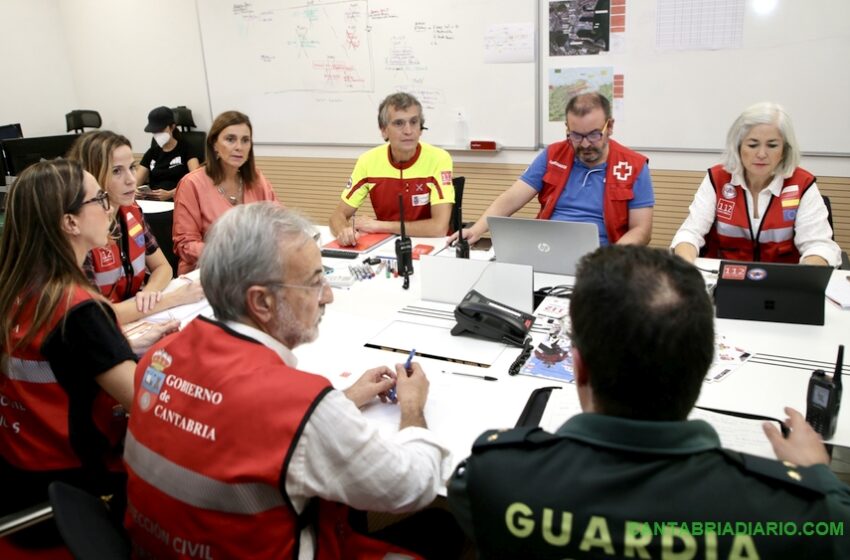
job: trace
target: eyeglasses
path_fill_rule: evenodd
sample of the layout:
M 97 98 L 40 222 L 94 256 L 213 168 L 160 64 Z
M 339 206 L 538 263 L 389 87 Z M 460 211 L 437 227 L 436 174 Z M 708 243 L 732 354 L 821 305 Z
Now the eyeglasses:
M 104 210 L 108 211 L 110 208 L 110 203 L 107 191 L 102 191 L 92 198 L 84 201 L 80 204 L 80 210 L 85 204 L 95 203 L 99 203 Z
M 409 125 L 413 129 L 418 129 L 421 125 L 421 121 L 420 117 L 413 117 L 409 120 L 401 119 L 395 119 L 388 124 L 394 128 L 400 130 L 404 129 L 405 125 Z
M 263 285 L 272 285 L 289 288 L 316 290 L 317 294 L 317 301 L 320 301 L 325 290 L 325 288 L 330 288 L 330 284 L 326 277 L 322 276 L 317 284 L 310 285 L 292 284 L 275 281 L 264 282 Z
M 609 123 L 611 122 L 609 118 L 601 130 L 594 130 L 586 134 L 582 134 L 574 131 L 568 131 L 567 135 L 570 140 L 577 145 L 582 143 L 586 139 L 591 143 L 596 143 L 602 139 Z

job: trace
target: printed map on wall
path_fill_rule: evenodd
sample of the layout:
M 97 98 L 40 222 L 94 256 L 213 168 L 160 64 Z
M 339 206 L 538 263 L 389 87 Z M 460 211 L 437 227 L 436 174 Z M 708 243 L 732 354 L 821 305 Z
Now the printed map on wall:
M 603 94 L 614 103 L 614 67 L 587 67 L 583 68 L 554 68 L 549 70 L 549 122 L 565 122 L 565 108 L 568 100 L 579 94 L 597 91 Z

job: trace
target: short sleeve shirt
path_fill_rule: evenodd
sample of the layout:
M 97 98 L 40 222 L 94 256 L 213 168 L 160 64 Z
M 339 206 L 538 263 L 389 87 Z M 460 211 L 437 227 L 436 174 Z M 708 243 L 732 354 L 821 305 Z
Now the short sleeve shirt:
M 149 182 L 152 188 L 158 189 L 173 190 L 177 185 L 181 178 L 189 172 L 188 161 L 199 156 L 193 151 L 187 142 L 179 141 L 171 151 L 165 152 L 154 142 L 141 159 L 140 165 L 150 171 Z

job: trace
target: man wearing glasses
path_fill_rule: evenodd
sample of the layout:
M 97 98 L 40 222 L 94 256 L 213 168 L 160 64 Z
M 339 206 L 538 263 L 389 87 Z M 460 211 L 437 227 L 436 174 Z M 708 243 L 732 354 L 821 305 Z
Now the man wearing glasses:
M 511 216 L 537 196 L 542 207 L 536 218 L 597 224 L 601 246 L 612 244 L 648 244 L 651 234 L 654 195 L 646 157 L 625 147 L 610 139 L 614 124 L 609 100 L 598 92 L 574 96 L 566 106 L 567 139 L 553 144 L 539 154 L 518 180 L 495 200 L 472 227 L 462 232 L 472 244 L 488 231 L 487 216 Z
M 452 160 L 447 151 L 419 141 L 424 125 L 424 117 L 421 104 L 413 95 L 399 92 L 386 97 L 379 106 L 378 123 L 382 136 L 390 145 L 381 145 L 368 151 L 359 158 L 341 198 L 330 219 L 330 229 L 341 245 L 355 245 L 357 237 L 364 233 L 377 232 L 400 233 L 399 195 L 402 195 L 406 233 L 412 236 L 427 237 L 443 237 L 448 232 L 454 195 L 452 180 Z M 354 213 L 369 196 L 377 219 L 358 217 L 355 222 Z
M 410 512 L 428 505 L 442 487 L 451 467 L 449 453 L 427 428 L 424 412 L 429 383 L 418 363 L 369 369 L 345 391 L 334 390 L 327 378 L 297 369 L 296 347 L 316 340 L 324 308 L 334 300 L 326 280 L 313 227 L 301 216 L 269 202 L 237 206 L 219 219 L 208 234 L 199 267 L 205 292 L 217 319 L 196 318 L 179 333 L 156 344 L 140 361 L 135 374 L 135 392 L 125 449 L 128 478 L 128 528 L 137 556 L 164 558 L 313 558 L 317 549 L 328 557 L 358 557 L 367 546 L 380 557 L 389 552 L 404 553 L 398 547 L 352 532 L 347 521 L 348 506 L 368 511 Z M 399 432 L 385 437 L 357 408 L 388 399 L 388 391 L 394 387 L 400 416 Z M 421 551 L 425 557 L 451 557 L 442 553 Z

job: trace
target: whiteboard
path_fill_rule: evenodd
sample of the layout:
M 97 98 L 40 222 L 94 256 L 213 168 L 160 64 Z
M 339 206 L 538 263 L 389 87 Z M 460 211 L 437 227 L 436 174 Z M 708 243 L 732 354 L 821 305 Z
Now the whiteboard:
M 247 113 L 253 121 L 255 143 L 373 145 L 383 141 L 377 123 L 378 104 L 388 94 L 403 90 L 416 95 L 422 104 L 427 128 L 421 139 L 440 146 L 459 145 L 458 139 L 494 140 L 505 147 L 534 148 L 538 142 L 536 39 L 537 0 L 298 0 L 196 0 L 211 109 L 214 115 L 233 108 Z M 524 61 L 503 62 L 512 58 Z
M 549 8 L 556 2 L 540 1 L 540 106 L 542 142 L 546 144 L 565 139 L 564 121 L 549 122 L 550 96 L 563 102 L 549 91 L 553 69 L 565 69 L 554 81 L 577 85 L 579 68 L 586 74 L 588 84 L 601 79 L 602 68 L 623 78 L 623 96 L 614 102 L 614 138 L 632 148 L 710 151 L 723 149 L 727 130 L 737 116 L 748 106 L 758 101 L 774 101 L 784 106 L 792 118 L 801 150 L 808 154 L 850 155 L 850 102 L 850 3 L 845 0 L 776 0 L 773 11 L 761 14 L 758 9 L 772 2 L 751 0 L 643 0 L 626 2 L 625 32 L 610 34 L 610 52 L 573 56 L 549 56 Z M 722 22 L 681 12 L 701 9 L 707 5 L 719 6 L 724 17 L 740 16 L 742 22 L 739 47 L 683 50 L 658 47 L 657 34 L 679 33 L 678 39 L 698 39 L 699 33 L 711 33 L 709 38 L 721 44 L 725 38 L 720 29 Z M 657 12 L 672 5 L 677 9 L 678 22 L 669 19 L 669 11 Z

